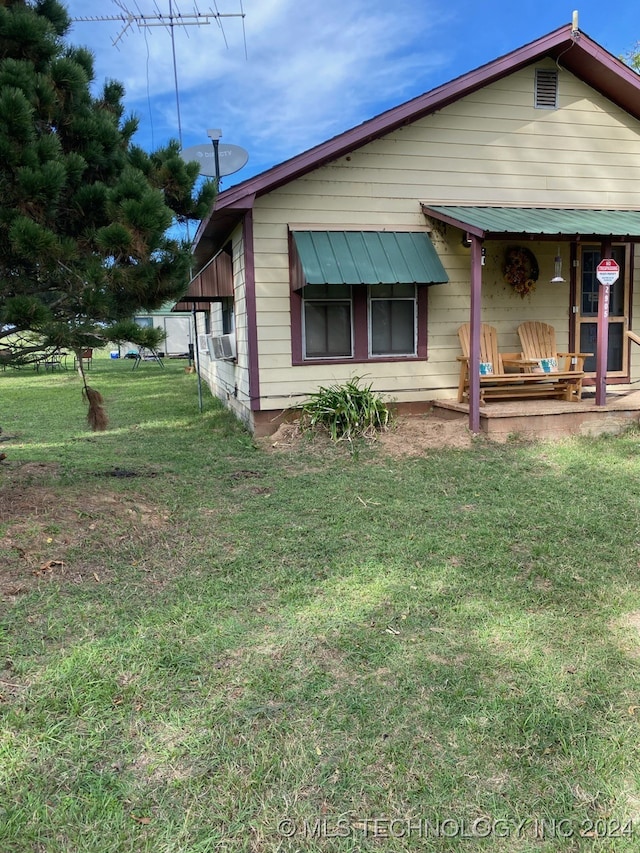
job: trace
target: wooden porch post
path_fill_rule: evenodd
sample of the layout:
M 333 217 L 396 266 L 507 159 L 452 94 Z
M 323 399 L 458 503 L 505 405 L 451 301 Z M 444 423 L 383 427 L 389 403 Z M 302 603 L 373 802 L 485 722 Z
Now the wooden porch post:
M 606 406 L 606 383 L 608 356 L 609 318 L 609 307 L 610 285 L 599 284 L 597 336 L 596 381 L 596 397 L 595 402 L 597 406 Z M 611 259 L 611 241 L 605 238 L 601 245 L 601 259 Z
M 480 350 L 481 300 L 482 268 L 482 242 L 476 235 L 471 235 L 471 267 L 470 322 L 469 401 L 469 429 L 476 434 L 480 432 L 480 418 L 479 414 L 480 400 L 480 380 L 479 376 Z

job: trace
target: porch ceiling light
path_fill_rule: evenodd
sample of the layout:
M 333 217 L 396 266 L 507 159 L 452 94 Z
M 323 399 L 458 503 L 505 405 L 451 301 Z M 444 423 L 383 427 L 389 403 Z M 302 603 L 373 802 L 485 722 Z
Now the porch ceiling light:
M 551 283 L 564 283 L 565 281 L 562 275 L 562 259 L 560 253 L 560 247 L 558 250 L 554 260 L 554 276 L 551 280 Z

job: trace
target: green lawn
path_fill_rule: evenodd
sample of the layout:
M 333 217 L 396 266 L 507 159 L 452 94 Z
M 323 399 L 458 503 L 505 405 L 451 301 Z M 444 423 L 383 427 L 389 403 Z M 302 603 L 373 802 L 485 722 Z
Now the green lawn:
M 310 443 L 276 454 L 260 448 L 205 390 L 203 414 L 198 413 L 196 378 L 178 361 L 159 366 L 101 359 L 90 369 L 91 384 L 103 393 L 112 426 L 102 435 L 87 432 L 79 380 L 71 373 L 37 374 L 27 369 L 0 373 L 0 418 L 7 460 L 0 465 L 0 608 L 0 851 L 28 853 L 359 851 L 635 851 L 640 843 L 640 460 L 638 435 L 545 444 L 475 442 L 470 450 L 438 450 L 418 458 L 392 459 L 375 446 L 357 452 Z

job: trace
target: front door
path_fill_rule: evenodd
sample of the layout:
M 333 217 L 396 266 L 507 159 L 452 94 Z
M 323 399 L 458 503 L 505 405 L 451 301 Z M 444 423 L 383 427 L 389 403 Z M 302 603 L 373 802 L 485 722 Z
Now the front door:
M 576 287 L 576 305 L 574 309 L 576 349 L 581 352 L 590 352 L 594 355 L 585 360 L 584 370 L 587 375 L 595 375 L 596 367 L 598 302 L 600 290 L 600 285 L 596 277 L 596 268 L 601 259 L 601 246 L 584 246 L 579 248 Z M 629 280 L 629 245 L 614 245 L 612 249 L 612 256 L 620 265 L 620 276 L 617 282 L 610 287 L 608 352 L 607 375 L 611 377 L 628 377 L 628 348 L 626 344 L 626 331 L 628 327 L 630 293 Z

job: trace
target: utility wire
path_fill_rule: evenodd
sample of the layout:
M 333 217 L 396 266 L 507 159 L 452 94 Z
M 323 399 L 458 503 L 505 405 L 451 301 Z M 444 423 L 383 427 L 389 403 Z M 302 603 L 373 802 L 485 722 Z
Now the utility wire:
M 171 40 L 173 72 L 179 141 L 181 149 L 183 145 L 180 98 L 175 40 L 175 28 L 193 26 L 209 25 L 215 19 L 222 32 L 225 43 L 228 49 L 228 44 L 221 20 L 228 17 L 238 17 L 242 19 L 245 56 L 247 56 L 246 35 L 244 24 L 245 14 L 240 0 L 240 12 L 228 13 L 219 12 L 216 0 L 214 2 L 216 12 L 201 13 L 196 6 L 192 14 L 182 14 L 177 8 L 174 14 L 173 0 L 169 0 L 169 14 L 164 16 L 157 6 L 155 14 L 143 14 L 136 0 L 133 0 L 138 12 L 132 12 L 126 5 L 125 0 L 112 0 L 122 12 L 118 15 L 84 16 L 72 18 L 72 22 L 99 22 L 120 21 L 124 25 L 113 41 L 115 47 L 133 25 L 145 31 L 145 41 L 147 45 L 147 93 L 149 108 L 151 109 L 149 78 L 149 49 L 146 30 L 153 26 L 163 26 L 169 31 Z
M 175 44 L 175 29 L 173 15 L 173 7 L 172 0 L 169 0 L 170 32 L 172 51 L 173 68 L 176 103 L 177 118 L 178 126 L 178 134 L 181 150 L 183 147 L 183 143 L 180 104 L 180 98 L 178 82 L 177 66 Z
M 150 52 L 146 28 L 144 31 L 144 36 L 146 48 L 146 61 L 145 66 L 146 80 L 147 100 L 151 134 L 151 145 L 152 149 L 155 148 L 154 135 L 153 113 L 151 101 L 150 78 L 149 67 L 150 69 Z

